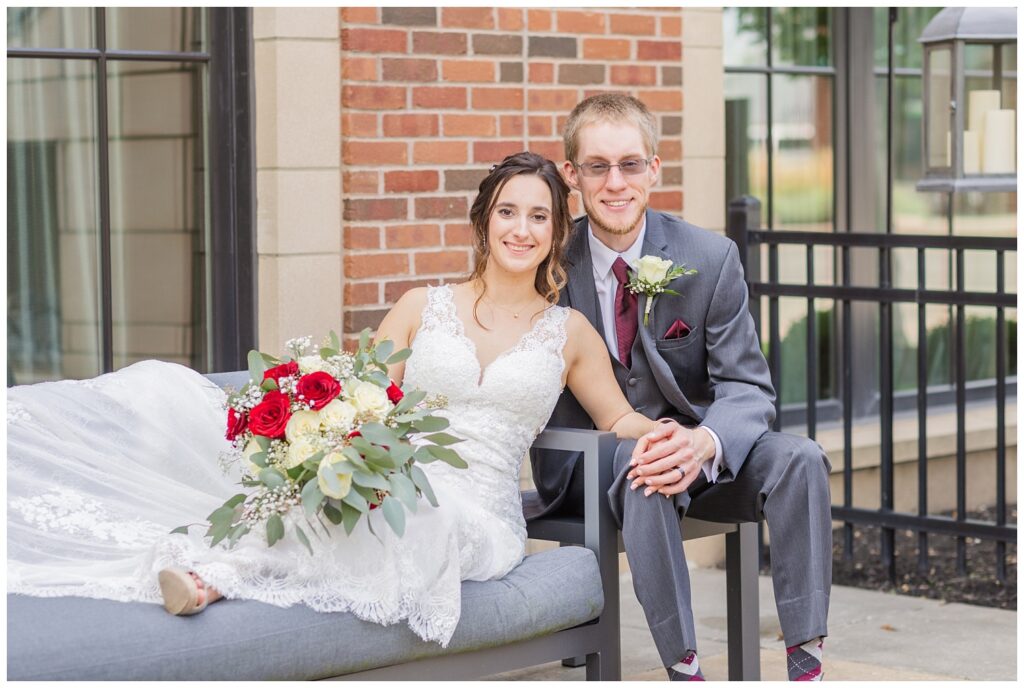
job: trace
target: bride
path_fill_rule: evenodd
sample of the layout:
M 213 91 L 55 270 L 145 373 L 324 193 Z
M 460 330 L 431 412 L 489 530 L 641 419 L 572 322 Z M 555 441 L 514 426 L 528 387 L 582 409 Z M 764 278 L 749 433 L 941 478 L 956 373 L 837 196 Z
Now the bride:
M 439 501 L 437 509 L 422 502 L 400 539 L 381 523 L 379 510 L 361 522 L 349 537 L 340 532 L 314 543 L 312 555 L 289 537 L 269 548 L 258 534 L 244 535 L 233 548 L 207 546 L 200 533 L 168 534 L 169 529 L 205 516 L 236 488 L 241 469 L 219 470 L 215 457 L 228 446 L 223 437 L 223 393 L 197 373 L 181 366 L 149 360 L 92 380 L 45 383 L 8 390 L 8 592 L 40 596 L 68 595 L 164 603 L 171 613 L 194 614 L 221 597 L 253 599 L 281 606 L 304 604 L 318 611 L 348 611 L 365 620 L 389 625 L 403 619 L 420 638 L 447 645 L 459 619 L 461 581 L 502 578 L 524 558 L 526 534 L 518 487 L 521 460 L 550 415 L 563 388 L 567 385 L 600 429 L 638 439 L 657 424 L 632 410 L 616 384 L 604 341 L 581 314 L 555 304 L 566 277 L 560 262 L 571 224 L 567 187 L 552 162 L 526 151 L 506 158 L 482 182 L 470 214 L 474 235 L 475 270 L 465 283 L 411 290 L 401 297 L 378 328 L 378 340 L 393 339 L 397 348 L 412 347 L 412 356 L 388 371 L 396 383 L 448 396 L 449 432 L 464 439 L 456 448 L 470 467 L 460 470 L 438 461 L 424 466 Z

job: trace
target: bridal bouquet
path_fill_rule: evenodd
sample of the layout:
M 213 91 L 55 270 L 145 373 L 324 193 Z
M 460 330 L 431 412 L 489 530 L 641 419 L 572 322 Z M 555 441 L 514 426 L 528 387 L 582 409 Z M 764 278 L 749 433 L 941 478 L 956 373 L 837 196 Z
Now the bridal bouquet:
M 294 524 L 295 535 L 312 552 L 310 540 L 301 522 L 316 536 L 316 527 L 330 535 L 323 518 L 351 533 L 362 516 L 379 507 L 392 530 L 401 537 L 405 526 L 405 509 L 415 513 L 419 494 L 438 506 L 425 472 L 417 464 L 440 460 L 460 469 L 467 465 L 450 446 L 461 440 L 442 431 L 448 427 L 448 419 L 429 413 L 444 406 L 444 398 L 428 398 L 424 391 L 401 389 L 387 377 L 387 366 L 406 360 L 412 350 L 393 351 L 393 342 L 386 340 L 370 347 L 369 329 L 363 332 L 355 355 L 342 351 L 335 333 L 319 348 L 307 337 L 291 340 L 285 345 L 291 355 L 279 360 L 254 350 L 247 355 L 251 381 L 227 399 L 227 436 L 233 448 L 221 461 L 244 463 L 243 486 L 254 490 L 235 495 L 208 516 L 211 547 L 226 539 L 230 547 L 253 528 L 264 527 L 269 547 L 285 536 L 285 517 Z M 410 442 L 411 435 L 418 435 L 416 445 Z M 186 525 L 172 532 L 187 532 Z

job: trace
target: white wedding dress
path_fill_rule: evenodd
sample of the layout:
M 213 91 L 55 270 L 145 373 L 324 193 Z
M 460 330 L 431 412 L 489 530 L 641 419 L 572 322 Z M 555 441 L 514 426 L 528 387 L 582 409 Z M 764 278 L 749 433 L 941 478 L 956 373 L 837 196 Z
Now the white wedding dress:
M 436 412 L 450 419 L 450 433 L 465 439 L 454 447 L 470 467 L 459 470 L 438 461 L 424 466 L 440 504 L 436 509 L 421 498 L 402 538 L 395 536 L 378 510 L 370 513 L 374 536 L 364 518 L 349 537 L 340 526 L 312 541 L 313 555 L 291 534 L 268 549 L 261 529 L 242 537 L 233 549 L 208 546 L 201 537 L 206 527 L 192 527 L 188 536 L 168 532 L 179 525 L 199 522 L 239 489 L 239 467 L 222 470 L 217 456 L 229 447 L 224 437 L 223 392 L 193 370 L 150 360 L 92 380 L 46 383 L 8 389 L 8 592 L 39 596 L 79 596 L 128 601 L 161 602 L 156 572 L 174 564 L 191 569 L 229 598 L 253 599 L 280 606 L 304 604 L 318 611 L 349 611 L 365 620 L 388 625 L 404 619 L 419 637 L 447 645 L 459 619 L 461 581 L 501 578 L 523 559 L 526 535 L 518 487 L 521 460 L 548 418 L 561 392 L 568 309 L 552 306 L 516 344 L 483 370 L 456 314 L 450 287 L 430 288 L 427 305 L 406 366 L 405 385 L 448 396 L 448 408 Z

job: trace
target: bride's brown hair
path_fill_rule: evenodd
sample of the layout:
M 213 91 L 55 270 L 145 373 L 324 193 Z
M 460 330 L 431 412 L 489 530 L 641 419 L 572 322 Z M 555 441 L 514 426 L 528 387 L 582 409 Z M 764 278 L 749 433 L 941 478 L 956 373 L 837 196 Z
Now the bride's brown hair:
M 552 243 L 550 252 L 538 267 L 535 279 L 535 289 L 550 305 L 558 302 L 560 290 L 566 285 L 567 276 L 563 263 L 564 252 L 572 227 L 572 220 L 568 204 L 569 188 L 554 163 L 540 155 L 529 152 L 520 152 L 507 157 L 499 164 L 494 166 L 480 184 L 478 193 L 470 210 L 470 219 L 473 231 L 474 268 L 470 276 L 470 280 L 478 280 L 483 288 L 474 305 L 474 318 L 478 324 L 477 307 L 487 287 L 481 278 L 486 268 L 489 252 L 488 231 L 490 218 L 504 185 L 514 176 L 526 174 L 536 175 L 548 185 L 552 200 Z

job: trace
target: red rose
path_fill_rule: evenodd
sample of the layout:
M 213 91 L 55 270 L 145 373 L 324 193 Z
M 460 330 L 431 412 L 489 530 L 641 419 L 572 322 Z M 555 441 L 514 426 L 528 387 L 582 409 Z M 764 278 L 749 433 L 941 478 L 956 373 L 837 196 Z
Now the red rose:
M 226 439 L 233 440 L 246 429 L 248 422 L 248 418 L 246 414 L 237 412 L 234 408 L 228 408 Z
M 287 395 L 277 390 L 271 390 L 264 395 L 263 401 L 251 410 L 249 416 L 249 429 L 256 435 L 264 436 L 273 439 L 280 439 L 284 437 L 285 429 L 291 415 L 289 399 Z
M 387 395 L 389 400 L 396 405 L 403 399 L 404 395 L 401 389 L 392 381 L 387 390 Z
M 355 430 L 350 432 L 346 437 L 350 439 L 356 437 L 361 437 L 361 433 L 357 430 Z
M 313 410 L 320 410 L 341 393 L 341 386 L 335 378 L 328 373 L 320 371 L 302 376 L 296 384 L 296 396 L 311 404 Z
M 267 369 L 264 373 L 263 381 L 272 378 L 279 386 L 280 382 L 279 378 L 297 375 L 299 371 L 298 362 L 292 361 Z

